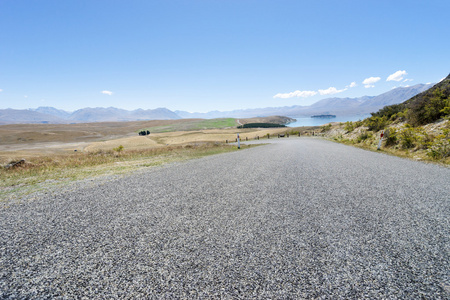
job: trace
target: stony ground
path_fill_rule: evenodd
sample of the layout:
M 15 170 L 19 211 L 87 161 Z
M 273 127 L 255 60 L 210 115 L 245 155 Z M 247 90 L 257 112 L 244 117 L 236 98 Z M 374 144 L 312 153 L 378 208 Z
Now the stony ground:
M 217 298 L 232 299 L 265 298 L 326 299 L 353 298 L 450 299 L 450 169 L 371 152 L 313 138 L 272 139 L 273 144 L 156 168 L 119 178 L 98 182 L 84 181 L 64 191 L 36 195 L 23 202 L 6 205 L 0 209 L 0 298 L 104 299 L 168 298 Z

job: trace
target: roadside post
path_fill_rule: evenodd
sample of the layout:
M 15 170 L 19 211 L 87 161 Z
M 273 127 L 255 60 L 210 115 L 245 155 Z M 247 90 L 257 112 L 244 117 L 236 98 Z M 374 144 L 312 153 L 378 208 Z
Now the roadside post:
M 383 130 L 380 135 L 380 137 L 378 145 L 377 150 L 380 150 L 381 146 L 381 143 L 383 139 L 384 134 L 384 130 Z
M 239 133 L 237 133 L 237 139 L 238 145 L 238 149 L 240 149 L 240 140 Z

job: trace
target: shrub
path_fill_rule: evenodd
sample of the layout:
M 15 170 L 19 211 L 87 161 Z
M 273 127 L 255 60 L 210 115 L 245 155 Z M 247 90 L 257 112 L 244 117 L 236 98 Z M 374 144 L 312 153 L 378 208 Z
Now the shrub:
M 344 129 L 348 132 L 351 132 L 355 129 L 354 125 L 352 121 L 347 121 L 345 124 L 345 125 Z
M 395 114 L 391 116 L 389 120 L 393 123 L 401 122 L 406 120 L 407 112 L 408 114 L 408 109 L 406 109 L 402 111 Z
M 331 130 L 332 125 L 330 124 L 326 125 L 321 127 L 321 132 L 324 133 L 322 132 L 326 132 L 330 130 Z
M 373 116 L 371 117 L 366 119 L 364 123 L 368 128 L 371 132 L 372 131 L 376 132 L 381 130 L 384 129 L 387 124 L 387 117 L 385 116 L 380 117 L 378 116 Z
M 443 159 L 450 156 L 450 144 L 449 137 L 444 135 L 439 135 L 432 143 L 431 141 L 430 146 L 427 151 L 427 155 L 434 159 Z
M 354 129 L 359 127 L 363 125 L 363 122 L 359 120 L 360 121 L 351 122 L 353 121 L 347 121 L 345 124 L 345 125 L 344 129 L 349 132 L 353 131 Z
M 450 106 L 447 106 L 440 111 L 440 112 L 444 114 L 445 116 L 449 116 L 450 114 Z
M 360 134 L 357 139 L 357 142 L 360 143 L 366 140 L 372 136 L 369 133 L 365 132 L 361 134 Z
M 398 104 L 387 106 L 384 107 L 377 112 L 375 113 L 371 113 L 372 117 L 385 117 L 386 119 L 390 119 L 394 116 L 404 111 L 405 107 L 405 105 L 401 103 L 402 104 Z
M 417 145 L 419 149 L 428 149 L 430 145 L 432 145 L 433 142 L 435 138 L 434 136 L 429 134 L 422 128 L 415 129 L 419 135 L 418 134 L 417 140 L 418 144 Z
M 148 130 L 140 130 L 138 134 L 142 136 L 150 135 L 150 131 Z
M 424 97 L 420 99 L 415 102 L 410 103 L 410 108 L 408 112 L 407 117 L 410 123 L 415 126 L 431 123 L 445 116 L 450 110 L 450 100 L 448 94 L 444 89 L 436 88 L 429 97 Z
M 123 151 L 124 147 L 125 146 L 121 145 L 115 148 L 113 148 L 113 150 L 119 153 L 122 151 Z
M 355 121 L 354 124 L 354 128 L 357 128 L 362 126 L 363 125 L 363 121 L 359 120 L 360 121 Z
M 392 128 L 385 131 L 385 133 L 384 138 L 385 136 L 385 145 L 388 146 L 393 146 L 397 145 L 398 141 L 397 134 L 397 130 Z
M 405 149 L 409 149 L 414 147 L 417 139 L 414 129 L 409 126 L 406 126 L 398 132 L 398 136 L 399 142 L 402 148 Z

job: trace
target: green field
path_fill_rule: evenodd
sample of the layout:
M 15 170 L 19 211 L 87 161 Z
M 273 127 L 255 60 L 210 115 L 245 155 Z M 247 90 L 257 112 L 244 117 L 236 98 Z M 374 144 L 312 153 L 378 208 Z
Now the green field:
M 236 119 L 232 118 L 222 118 L 218 119 L 209 119 L 188 121 L 186 122 L 167 125 L 144 128 L 141 130 L 148 130 L 152 133 L 158 133 L 178 131 L 189 131 L 209 129 L 218 129 L 234 127 L 238 125 Z

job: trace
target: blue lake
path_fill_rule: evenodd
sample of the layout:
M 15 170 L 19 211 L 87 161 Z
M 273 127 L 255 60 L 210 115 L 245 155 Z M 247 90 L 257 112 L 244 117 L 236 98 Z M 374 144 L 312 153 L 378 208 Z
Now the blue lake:
M 341 116 L 337 115 L 336 118 L 322 118 L 300 117 L 291 117 L 297 120 L 296 122 L 291 123 L 286 126 L 290 127 L 313 126 L 319 126 L 332 122 L 340 122 L 344 123 L 348 121 L 355 121 L 362 120 L 366 118 L 371 116 L 370 114 L 367 114 L 363 115 L 359 115 Z

